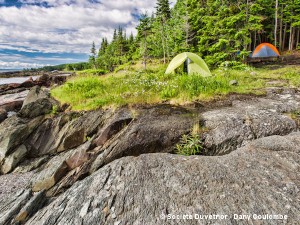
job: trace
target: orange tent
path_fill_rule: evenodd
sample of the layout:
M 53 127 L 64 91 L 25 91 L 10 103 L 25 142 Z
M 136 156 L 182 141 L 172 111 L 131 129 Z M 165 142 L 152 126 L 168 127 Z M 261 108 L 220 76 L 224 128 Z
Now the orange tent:
M 269 43 L 263 43 L 258 46 L 257 46 L 252 55 L 252 58 L 259 57 L 276 57 L 280 56 L 280 54 L 276 47 L 273 45 Z

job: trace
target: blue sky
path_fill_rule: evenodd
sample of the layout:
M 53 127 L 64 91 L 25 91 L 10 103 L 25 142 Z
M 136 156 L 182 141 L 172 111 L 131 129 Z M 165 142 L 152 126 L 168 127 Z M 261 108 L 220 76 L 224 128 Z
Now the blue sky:
M 138 22 L 135 15 L 146 12 L 151 13 L 154 9 L 157 0 L 108 0 L 104 1 L 100 0 L 0 0 L 0 69 L 13 69 L 30 68 L 67 63 L 81 62 L 87 60 L 92 42 L 95 41 L 97 47 L 99 47 L 102 37 L 112 38 L 113 29 L 122 26 L 128 34 L 136 32 L 135 28 Z M 175 0 L 169 1 L 174 4 Z

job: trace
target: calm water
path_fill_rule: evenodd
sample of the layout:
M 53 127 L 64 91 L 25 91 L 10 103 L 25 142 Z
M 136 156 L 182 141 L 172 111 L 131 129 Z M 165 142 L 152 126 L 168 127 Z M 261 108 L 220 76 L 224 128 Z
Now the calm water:
M 20 71 L 22 70 L 14 69 L 0 69 L 0 73 L 9 72 L 15 72 Z
M 29 79 L 31 77 L 12 77 L 10 78 L 0 78 L 0 85 L 14 83 L 22 83 Z M 32 80 L 35 80 L 40 76 L 30 76 L 34 79 Z

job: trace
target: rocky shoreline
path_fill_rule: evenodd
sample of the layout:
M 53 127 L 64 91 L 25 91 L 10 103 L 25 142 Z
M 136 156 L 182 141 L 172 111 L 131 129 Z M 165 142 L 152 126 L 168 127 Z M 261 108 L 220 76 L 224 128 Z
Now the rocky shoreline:
M 48 88 L 54 81 L 48 78 L 44 81 L 30 82 L 32 86 L 24 86 L 0 88 L 0 159 L 1 163 L 0 190 L 0 224 L 154 224 L 183 224 L 188 221 L 168 219 L 168 215 L 204 214 L 228 215 L 227 219 L 205 220 L 199 221 L 203 224 L 250 224 L 247 220 L 235 220 L 232 214 L 279 214 L 286 215 L 288 219 L 270 220 L 256 220 L 252 217 L 249 222 L 263 224 L 296 224 L 300 219 L 299 189 L 300 185 L 300 134 L 299 130 L 300 94 L 299 89 L 269 88 L 266 96 L 244 98 L 236 96 L 226 100 L 226 104 L 218 103 L 213 107 L 198 103 L 186 106 L 176 106 L 165 104 L 149 106 L 123 107 L 115 110 L 111 109 L 82 112 L 72 112 L 51 97 Z M 207 153 L 205 156 L 182 156 L 174 154 L 174 147 L 184 134 L 189 134 L 195 125 L 200 126 L 201 142 Z M 187 224 L 200 224 L 198 220 L 194 218 Z

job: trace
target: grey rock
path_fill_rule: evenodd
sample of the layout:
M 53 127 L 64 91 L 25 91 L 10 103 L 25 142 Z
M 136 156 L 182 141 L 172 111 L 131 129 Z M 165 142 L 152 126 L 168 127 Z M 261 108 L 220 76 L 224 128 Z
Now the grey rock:
M 26 97 L 29 92 L 28 90 L 26 90 L 16 93 L 14 93 L 2 95 L 0 95 L 0 107 L 6 110 L 7 111 L 18 111 L 21 107 Z
M 221 220 L 200 220 L 204 224 L 218 224 L 222 225 L 235 224 L 243 225 L 260 223 L 273 225 L 286 224 L 294 224 L 300 220 L 299 212 L 300 208 L 298 200 L 300 183 L 300 133 L 294 133 L 287 136 L 281 137 L 275 136 L 259 139 L 244 147 L 223 156 L 210 157 L 206 156 L 195 156 L 189 157 L 167 154 L 147 154 L 136 157 L 126 157 L 115 161 L 103 167 L 82 181 L 78 182 L 43 209 L 39 210 L 26 224 L 52 225 L 57 224 L 145 224 L 178 224 L 178 220 L 168 220 L 160 216 L 165 215 L 178 215 L 191 214 L 210 215 L 214 214 L 223 215 L 228 215 L 227 219 Z M 262 222 L 254 219 L 236 221 L 232 218 L 234 213 L 266 215 L 272 215 L 276 214 L 287 215 L 288 220 L 266 220 Z M 188 220 L 189 225 L 199 224 L 199 220 Z
M 76 148 L 59 154 L 54 157 L 50 160 L 42 167 L 36 173 L 33 177 L 31 183 L 32 181 L 32 190 L 35 192 L 43 190 L 48 190 L 58 183 L 69 171 L 75 168 L 80 166 L 89 160 L 89 155 L 87 152 L 90 146 L 92 139 L 84 144 Z M 73 183 L 77 180 L 75 179 Z
M 23 119 L 16 116 L 12 116 L 1 123 L 0 130 L 0 162 L 7 156 L 13 152 L 17 146 L 23 144 L 28 137 L 42 122 L 44 118 L 43 116 L 30 120 L 28 119 Z
M 13 224 L 24 224 L 24 223 L 28 217 L 35 213 L 38 209 L 42 208 L 43 204 L 45 203 L 47 199 L 45 196 L 45 192 L 40 192 L 33 195 L 30 189 L 23 189 L 18 192 L 14 194 L 9 195 L 2 199 L 0 199 L 0 224 L 6 225 Z
M 36 169 L 42 165 L 47 161 L 49 157 L 47 156 L 43 156 L 38 158 L 28 159 L 24 161 L 18 166 L 15 168 L 13 172 L 16 173 L 25 173 Z
M 91 138 L 96 132 L 97 134 L 98 129 L 102 124 L 102 120 L 103 112 L 102 110 L 99 110 L 95 111 L 90 111 L 85 113 L 81 116 L 71 121 L 64 126 L 61 130 L 58 135 L 58 139 L 62 140 L 61 141 L 58 146 L 57 151 L 59 152 L 74 148 L 84 143 L 87 139 L 87 138 Z
M 6 119 L 7 117 L 7 111 L 5 109 L 1 108 L 0 109 L 0 123 Z
M 10 196 L 16 196 L 18 192 L 22 191 L 24 189 L 30 188 L 30 181 L 33 175 L 33 172 L 27 172 L 29 173 L 18 174 L 14 174 L 12 173 L 0 176 L 0 205 L 2 205 L 2 199 L 3 201 Z
M 71 186 L 77 181 L 88 175 L 89 169 L 94 159 L 94 153 L 89 151 L 89 149 L 91 145 L 92 140 L 91 140 L 72 150 L 70 150 L 68 154 L 65 158 L 65 163 L 67 166 L 67 171 L 66 175 L 64 175 L 62 179 L 58 180 L 57 181 L 54 186 L 50 188 L 47 192 L 47 196 L 55 196 L 61 193 L 62 193 Z
M 204 137 L 204 145 L 210 150 L 207 154 L 214 155 L 222 155 L 227 154 L 232 151 L 250 141 L 259 138 L 274 135 L 285 135 L 298 130 L 297 125 L 295 121 L 288 116 L 283 113 L 285 113 L 294 111 L 300 108 L 299 101 L 294 99 L 288 100 L 289 101 L 283 100 L 280 95 L 279 100 L 267 99 L 262 98 L 257 100 L 245 101 L 247 102 L 239 101 L 233 102 L 232 107 L 223 108 L 204 112 L 202 115 L 202 124 L 206 130 L 203 135 Z
M 111 115 L 110 113 L 106 113 L 106 117 L 109 117 L 103 122 L 104 126 L 99 131 L 97 135 L 97 139 L 94 141 L 97 146 L 103 146 L 111 137 L 115 135 L 125 127 L 133 120 L 133 116 L 131 112 L 127 109 L 123 109 L 119 110 Z
M 1 166 L 1 170 L 3 174 L 6 174 L 12 171 L 18 164 L 20 162 L 23 160 L 28 152 L 28 151 L 25 145 L 21 145 L 10 155 L 5 158 L 4 158 L 3 162 Z
M 25 205 L 28 200 L 30 199 L 31 195 L 31 191 L 29 190 L 23 190 L 14 195 L 10 196 L 9 198 L 3 199 L 2 200 L 0 206 L 0 224 L 6 225 L 11 224 L 10 222 L 19 211 L 23 205 Z
M 45 195 L 45 191 L 41 191 L 32 196 L 32 197 L 26 204 L 25 206 L 21 208 L 21 209 L 17 215 L 13 220 L 16 223 L 24 223 L 26 220 L 28 218 L 39 210 L 47 200 Z
M 238 81 L 236 80 L 231 80 L 229 83 L 229 85 L 233 86 L 237 86 L 238 85 Z
M 30 154 L 32 158 L 33 157 L 47 155 L 68 150 L 76 147 L 84 143 L 88 137 L 92 136 L 98 132 L 98 128 L 102 125 L 102 121 L 103 111 L 99 110 L 95 111 L 92 111 L 81 114 L 79 113 L 68 113 L 59 115 L 53 118 L 49 118 L 42 124 L 38 128 L 27 140 L 26 142 L 31 148 Z
M 65 125 L 72 120 L 73 117 L 79 115 L 76 113 L 72 113 L 68 114 L 63 114 L 56 116 L 55 117 L 46 119 L 30 136 L 27 140 L 26 144 L 31 147 L 30 154 L 31 157 L 35 157 L 42 156 L 50 154 L 54 154 L 57 150 L 57 149 L 63 138 L 63 134 L 59 135 L 60 132 Z
M 102 152 L 96 159 L 91 168 L 91 173 L 100 167 L 118 158 L 126 156 L 135 156 L 146 153 L 165 152 L 171 152 L 174 150 L 174 146 L 179 140 L 182 135 L 190 132 L 191 129 L 196 120 L 194 114 L 186 109 L 179 107 L 164 105 L 159 106 L 148 109 L 137 111 L 138 115 L 133 119 L 129 125 L 124 127 L 121 131 L 102 147 Z
M 35 193 L 36 192 L 43 190 L 47 190 L 56 184 L 67 172 L 67 166 L 65 162 L 66 158 L 71 154 L 68 152 L 60 154 L 54 157 L 45 164 L 44 168 L 41 168 L 41 171 L 37 172 L 33 177 L 31 183 L 32 181 L 32 189 Z
M 55 100 L 51 98 L 50 99 L 50 94 L 48 91 L 44 90 L 39 86 L 36 86 L 31 89 L 30 90 L 24 101 L 21 109 L 19 113 L 20 117 L 33 118 L 42 115 L 50 113 L 52 109 L 54 106 L 59 107 L 59 103 Z
M 10 111 L 7 113 L 7 116 L 8 118 L 13 116 L 18 114 L 16 113 L 18 112 Z

